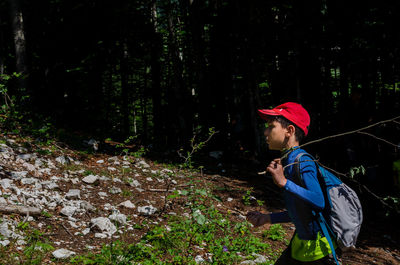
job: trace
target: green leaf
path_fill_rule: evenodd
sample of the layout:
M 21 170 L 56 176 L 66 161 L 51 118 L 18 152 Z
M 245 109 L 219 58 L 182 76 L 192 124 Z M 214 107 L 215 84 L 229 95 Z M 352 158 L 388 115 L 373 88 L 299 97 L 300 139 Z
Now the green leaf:
M 198 224 L 203 225 L 204 225 L 206 221 L 206 217 L 203 215 L 202 215 L 200 211 L 195 211 L 193 214 L 193 218 L 195 219 Z

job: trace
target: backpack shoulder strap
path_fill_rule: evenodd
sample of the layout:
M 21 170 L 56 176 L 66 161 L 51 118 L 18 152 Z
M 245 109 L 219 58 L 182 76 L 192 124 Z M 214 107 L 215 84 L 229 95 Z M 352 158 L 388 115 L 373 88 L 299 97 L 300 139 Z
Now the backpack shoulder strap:
M 327 240 L 329 244 L 331 251 L 337 265 L 341 265 L 338 261 L 336 253 L 331 236 L 330 235 L 329 231 L 333 234 L 332 230 L 326 221 L 321 212 L 316 213 L 315 211 L 312 211 L 312 213 L 316 218 L 321 229 L 323 234 Z M 295 175 L 304 188 L 306 186 L 305 185 L 302 177 L 300 173 L 300 158 L 304 155 L 306 155 L 315 160 L 310 154 L 306 153 L 300 153 L 296 156 L 295 161 L 295 170 L 296 174 Z M 317 168 L 317 174 L 319 174 L 319 167 L 318 163 L 315 163 L 315 164 Z M 321 188 L 324 194 L 327 192 L 325 191 L 322 186 Z M 322 178 L 318 177 L 318 179 L 320 182 Z

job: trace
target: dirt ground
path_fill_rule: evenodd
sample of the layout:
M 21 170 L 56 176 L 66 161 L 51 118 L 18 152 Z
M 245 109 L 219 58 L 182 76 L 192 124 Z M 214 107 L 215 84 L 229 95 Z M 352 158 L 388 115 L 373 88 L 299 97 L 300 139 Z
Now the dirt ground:
M 271 179 L 257 173 L 260 165 L 254 165 L 251 161 L 233 164 L 228 162 L 220 163 L 213 160 L 204 160 L 204 168 L 201 172 L 191 173 L 194 179 L 200 180 L 197 184 L 215 188 L 214 192 L 222 199 L 224 208 L 245 214 L 249 211 L 256 210 L 264 212 L 280 211 L 284 208 L 280 190 L 273 184 Z M 381 213 L 369 208 L 369 202 L 363 203 L 365 214 L 365 220 L 360 234 L 357 248 L 344 254 L 342 258 L 344 264 L 400 264 L 400 238 L 398 224 L 392 220 L 383 218 Z M 95 195 L 99 192 L 108 192 L 110 188 L 110 182 L 101 182 L 91 187 L 88 201 L 98 209 L 94 212 L 87 212 L 78 219 L 83 222 L 90 222 L 91 218 L 108 215 L 111 210 L 104 208 L 105 204 L 117 205 L 129 198 L 137 207 L 150 203 L 159 209 L 163 209 L 166 204 L 165 197 L 166 191 L 165 183 L 154 181 L 149 182 L 148 178 L 154 175 L 151 171 L 159 171 L 166 168 L 166 164 L 155 161 L 149 158 L 143 158 L 150 166 L 145 173 L 136 174 L 135 179 L 142 183 L 143 192 L 139 192 L 134 188 L 123 182 L 113 182 L 112 185 L 121 188 L 122 194 L 109 194 L 105 200 Z M 117 239 L 132 243 L 137 242 L 146 231 L 142 229 L 135 229 L 131 231 L 126 231 L 114 237 L 104 239 L 96 238 L 92 232 L 84 236 L 80 235 L 82 228 L 76 228 L 59 214 L 60 209 L 50 212 L 50 216 L 39 216 L 32 225 L 41 231 L 44 235 L 55 248 L 65 248 L 80 254 L 99 251 L 102 245 L 109 243 Z M 113 166 L 108 162 L 111 155 L 98 153 L 90 156 L 83 156 L 66 148 L 63 153 L 83 163 L 80 167 L 100 175 L 109 174 L 106 167 Z M 149 217 L 138 214 L 137 209 L 119 208 L 120 212 L 129 217 L 132 223 L 140 224 L 144 221 L 162 223 L 167 221 L 160 215 Z M 252 191 L 251 195 L 264 202 L 262 206 L 256 204 L 244 205 L 243 196 L 248 190 Z M 59 183 L 60 192 L 66 193 L 71 189 L 79 189 L 81 184 L 66 181 Z M 184 177 L 189 173 L 177 169 L 175 173 L 176 187 L 184 185 L 188 180 Z M 128 174 L 133 175 L 134 166 L 128 171 L 118 167 L 111 177 L 122 179 Z M 295 229 L 291 223 L 282 224 L 286 231 L 286 239 L 289 241 Z M 286 247 L 285 243 L 280 241 L 269 241 L 274 249 L 281 250 Z M 261 236 L 261 231 L 267 227 L 253 228 L 254 233 Z M 172 206 L 169 210 L 180 214 L 180 208 Z M 60 167 L 57 175 L 63 176 L 66 169 Z M 43 261 L 52 264 L 50 256 Z M 104 160 L 103 165 L 95 162 L 99 160 Z M 54 152 L 53 156 L 61 155 Z M 123 157 L 117 157 L 122 161 Z M 19 248 L 14 251 L 21 251 Z

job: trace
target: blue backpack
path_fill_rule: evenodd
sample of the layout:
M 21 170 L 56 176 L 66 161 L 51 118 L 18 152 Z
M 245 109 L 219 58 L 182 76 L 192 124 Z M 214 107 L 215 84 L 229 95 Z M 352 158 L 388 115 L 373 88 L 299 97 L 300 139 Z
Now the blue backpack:
M 328 241 L 334 257 L 337 264 L 339 264 L 336 255 L 333 244 L 334 239 L 337 243 L 339 248 L 343 250 L 354 247 L 358 237 L 363 219 L 362 207 L 359 199 L 356 193 L 348 186 L 339 179 L 331 172 L 319 165 L 313 157 L 307 153 L 299 153 L 295 159 L 297 176 L 300 178 L 300 183 L 304 183 L 301 178 L 300 169 L 300 158 L 304 155 L 308 156 L 315 162 L 318 173 L 318 180 L 324 194 L 325 204 L 325 208 L 320 212 L 313 211 L 313 215 L 317 218 L 319 224 L 324 235 Z

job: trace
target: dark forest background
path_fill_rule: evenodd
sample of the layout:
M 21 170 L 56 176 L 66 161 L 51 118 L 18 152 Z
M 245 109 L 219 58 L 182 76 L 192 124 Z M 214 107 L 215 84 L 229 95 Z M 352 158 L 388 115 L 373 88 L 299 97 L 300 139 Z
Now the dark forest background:
M 9 128 L 17 120 L 40 131 L 50 125 L 55 127 L 59 135 L 68 133 L 83 135 L 87 138 L 106 139 L 122 142 L 130 137 L 134 146 L 142 146 L 151 151 L 176 155 L 176 150 L 187 147 L 194 135 L 203 140 L 211 127 L 219 132 L 207 144 L 205 151 L 223 150 L 228 160 L 242 158 L 254 161 L 256 167 L 264 164 L 276 154 L 269 152 L 263 140 L 264 124 L 255 111 L 259 108 L 269 108 L 287 101 L 299 102 L 309 111 L 311 118 L 310 133 L 306 141 L 355 129 L 399 115 L 400 103 L 400 33 L 398 25 L 400 6 L 397 1 L 374 1 L 312 0 L 308 1 L 170 0 L 135 1 L 51 0 L 30 1 L 20 0 L 2 0 L 0 4 L 0 58 L 2 121 L 4 128 Z M 392 163 L 399 158 L 397 148 L 365 135 L 354 134 L 344 137 L 338 137 L 308 146 L 308 150 L 339 171 L 348 172 L 350 167 L 363 165 L 368 173 L 362 180 L 386 196 L 394 187 Z M 398 123 L 386 123 L 369 131 L 373 134 L 396 144 L 400 143 Z

